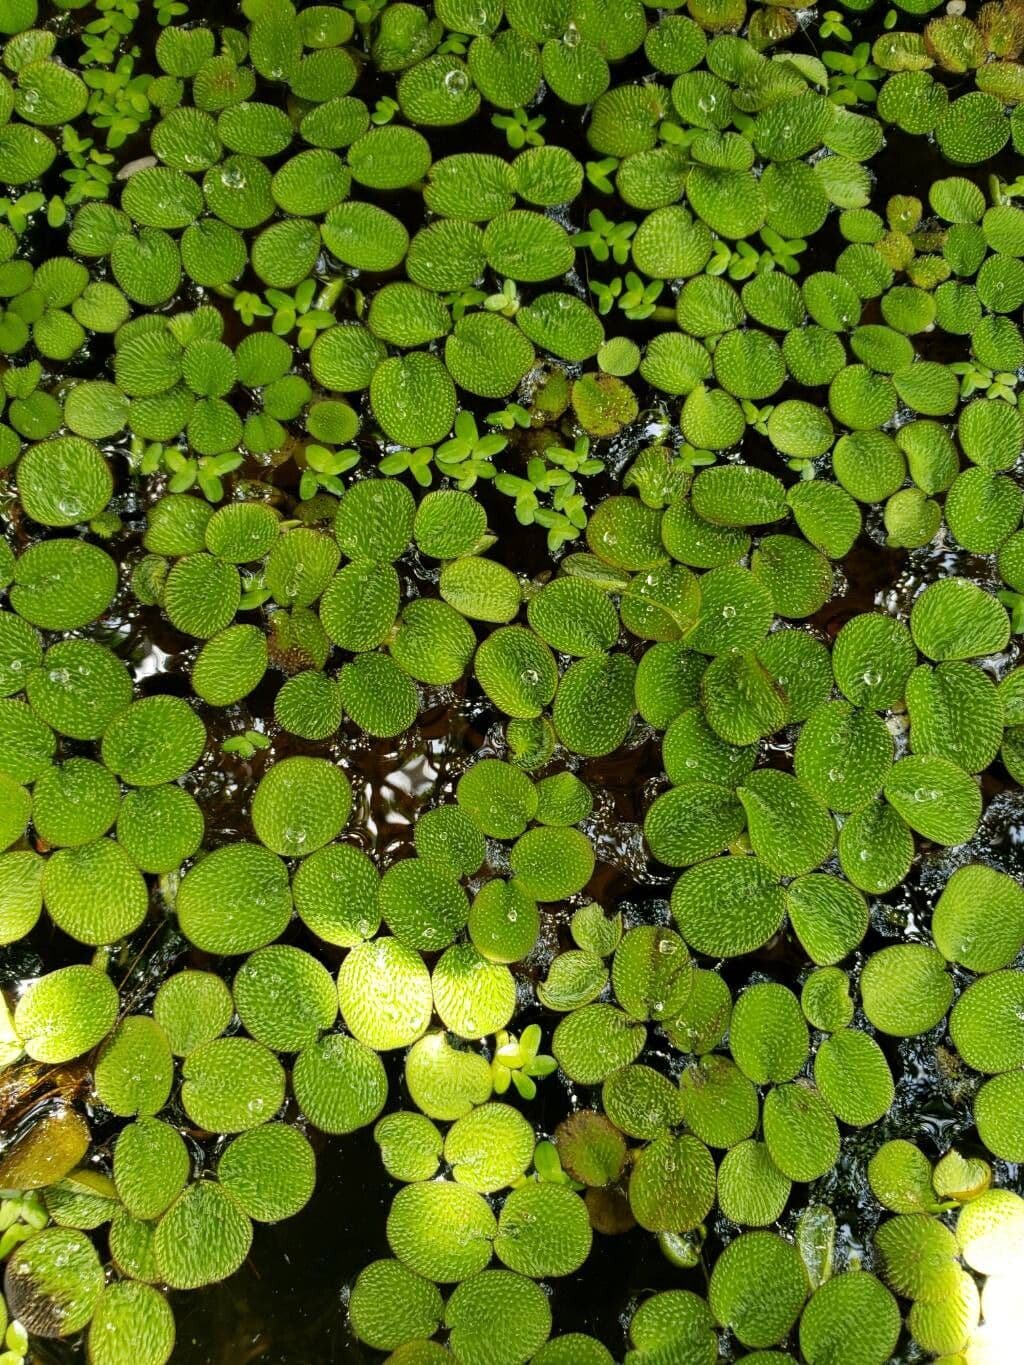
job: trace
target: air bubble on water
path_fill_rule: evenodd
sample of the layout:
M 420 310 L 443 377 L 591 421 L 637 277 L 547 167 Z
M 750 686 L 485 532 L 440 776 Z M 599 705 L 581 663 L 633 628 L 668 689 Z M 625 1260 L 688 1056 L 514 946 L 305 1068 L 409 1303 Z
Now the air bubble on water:
M 468 75 L 462 70 L 457 68 L 448 72 L 444 78 L 444 85 L 449 94 L 458 95 L 464 93 L 469 85 Z

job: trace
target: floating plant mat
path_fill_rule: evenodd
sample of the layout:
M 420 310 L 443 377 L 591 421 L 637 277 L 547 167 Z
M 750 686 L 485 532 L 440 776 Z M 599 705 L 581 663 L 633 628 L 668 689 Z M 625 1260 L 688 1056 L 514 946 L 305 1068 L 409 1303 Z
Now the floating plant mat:
M 1024 268 L 1024 4 L 853 3 L 822 13 L 740 0 L 438 0 L 432 5 L 246 0 L 219 25 L 187 3 L 56 5 L 10 0 L 0 8 L 0 382 L 0 846 L 0 1258 L 5 1262 L 4 1362 L 392 1361 L 396 1365 L 666 1365 L 751 1360 L 829 1365 L 1005 1365 L 1020 1338 L 1024 1250 L 1024 664 L 1024 490 L 1021 485 Z

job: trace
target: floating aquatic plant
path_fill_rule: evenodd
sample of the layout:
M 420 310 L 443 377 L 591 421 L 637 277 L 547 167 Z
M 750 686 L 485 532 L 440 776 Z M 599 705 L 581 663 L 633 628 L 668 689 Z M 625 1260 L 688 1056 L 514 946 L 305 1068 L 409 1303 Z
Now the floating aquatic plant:
M 393 1193 L 379 1256 L 354 1278 L 346 1312 L 353 1336 L 398 1365 L 446 1359 L 493 1365 L 753 1359 L 882 1365 L 903 1349 L 969 1365 L 1004 1359 L 1017 1330 L 1024 1204 L 1011 1165 L 1024 1160 L 1024 899 L 1012 855 L 987 841 L 994 794 L 1024 781 L 1024 495 L 1020 490 L 1024 210 L 1003 149 L 1024 150 L 1024 12 L 1017 0 L 966 7 L 904 0 L 870 33 L 854 0 L 818 16 L 813 43 L 792 6 L 701 0 L 654 9 L 634 0 L 243 2 L 232 25 L 174 3 L 139 6 L 11 0 L 0 19 L 0 353 L 0 593 L 0 1059 L 12 1121 L 0 1144 L 3 1361 L 80 1332 L 93 1365 L 163 1365 L 175 1349 L 167 1290 L 198 1290 L 238 1272 L 260 1230 L 313 1204 L 322 1142 L 370 1128 Z M 633 1229 L 659 1246 L 675 1286 L 634 1301 L 615 1340 L 562 1331 L 556 1282 L 585 1268 L 593 1243 Z M 928 178 L 883 194 L 893 147 L 924 157 Z M 941 1130 L 920 1123 L 922 1076 L 949 1108 Z M 864 1217 L 857 1251 L 836 1229 L 851 1192 Z

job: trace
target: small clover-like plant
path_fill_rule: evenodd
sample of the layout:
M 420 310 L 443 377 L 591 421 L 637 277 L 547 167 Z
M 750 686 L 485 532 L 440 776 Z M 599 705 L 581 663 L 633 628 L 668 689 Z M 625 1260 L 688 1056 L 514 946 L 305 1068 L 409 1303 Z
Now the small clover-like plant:
M 432 467 L 435 451 L 430 447 L 423 446 L 413 450 L 398 450 L 387 455 L 379 462 L 379 468 L 384 475 L 392 476 L 408 472 L 421 487 L 430 487 L 432 480 Z
M 489 425 L 495 426 L 505 431 L 512 431 L 516 428 L 527 429 L 531 426 L 532 420 L 530 412 L 520 404 L 510 403 L 504 408 L 494 413 L 488 414 L 486 420 Z
M 391 122 L 399 110 L 398 102 L 386 95 L 377 100 L 373 111 L 370 116 L 371 122 L 376 126 L 384 126 Z
M 612 175 L 619 165 L 619 159 L 614 157 L 606 157 L 599 160 L 588 161 L 585 166 L 588 183 L 601 194 L 611 194 L 613 190 Z
M 266 290 L 264 297 L 271 310 L 271 330 L 277 335 L 285 335 L 296 330 L 296 342 L 301 349 L 309 350 L 318 334 L 335 323 L 335 317 L 331 309 L 344 281 L 339 281 L 332 287 L 322 290 L 317 299 L 318 281 L 308 278 L 300 284 L 292 294 L 274 288 Z
M 453 437 L 439 445 L 434 454 L 435 464 L 441 472 L 454 480 L 460 489 L 470 489 L 478 478 L 494 478 L 493 459 L 508 446 L 507 438 L 496 433 L 481 435 L 472 414 L 464 410 L 455 417 Z
M 507 279 L 503 281 L 501 289 L 495 293 L 485 297 L 482 305 L 487 311 L 497 313 L 505 317 L 513 318 L 518 310 L 520 305 L 517 287 L 515 281 Z
M 545 139 L 541 131 L 546 121 L 544 115 L 537 115 L 530 117 L 522 107 L 514 110 L 511 115 L 496 114 L 492 116 L 491 122 L 495 128 L 504 133 L 510 149 L 517 150 L 527 147 L 543 147 Z
M 518 1036 L 507 1031 L 500 1032 L 496 1038 L 494 1056 L 491 1065 L 494 1093 L 503 1094 L 512 1086 L 524 1100 L 534 1099 L 537 1092 L 536 1080 L 551 1074 L 558 1067 L 554 1058 L 540 1052 L 542 1033 L 539 1025 L 531 1024 Z
M 252 758 L 260 751 L 270 747 L 270 742 L 266 735 L 258 731 L 250 729 L 243 734 L 232 736 L 222 741 L 221 748 L 224 753 L 236 754 L 240 757 L 247 760 Z
M 845 23 L 841 11 L 829 10 L 824 12 L 819 23 L 819 36 L 824 40 L 835 38 L 844 43 L 851 43 L 853 35 L 851 31 Z
M 22 1194 L 11 1194 L 0 1200 L 0 1262 L 6 1261 L 17 1247 L 49 1223 L 49 1215 L 38 1191 L 30 1190 Z
M 641 321 L 653 315 L 657 301 L 663 289 L 663 281 L 644 282 L 639 275 L 632 271 L 627 273 L 624 279 L 624 287 L 617 299 L 617 306 L 631 321 Z
M 871 59 L 871 48 L 867 42 L 858 43 L 849 53 L 827 49 L 822 55 L 823 64 L 834 74 L 829 77 L 829 99 L 841 106 L 859 103 L 873 104 L 878 96 L 874 85 L 884 73 Z
M 318 489 L 340 496 L 345 490 L 340 476 L 352 469 L 359 463 L 359 452 L 351 448 L 338 450 L 312 443 L 305 447 L 304 456 L 306 465 L 299 483 L 299 497 L 308 500 L 315 496 Z
M 629 260 L 630 242 L 638 224 L 631 221 L 612 223 L 600 210 L 594 209 L 588 216 L 588 228 L 574 235 L 574 245 L 586 248 L 596 261 L 604 263 L 610 259 L 623 266 Z
M 233 294 L 232 305 L 245 325 L 251 326 L 257 317 L 273 317 L 275 313 L 274 305 L 264 299 L 253 291 L 238 291 Z M 294 317 L 294 310 L 292 300 L 288 299 L 286 306 L 291 309 Z M 291 321 L 286 331 L 293 325 Z
M 979 393 L 989 398 L 1015 403 L 1017 398 L 1018 373 L 1011 371 L 995 371 L 970 361 L 954 362 L 949 365 L 950 371 L 960 377 L 960 397 L 965 400 Z

